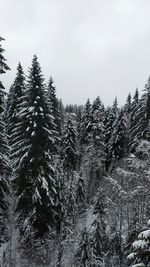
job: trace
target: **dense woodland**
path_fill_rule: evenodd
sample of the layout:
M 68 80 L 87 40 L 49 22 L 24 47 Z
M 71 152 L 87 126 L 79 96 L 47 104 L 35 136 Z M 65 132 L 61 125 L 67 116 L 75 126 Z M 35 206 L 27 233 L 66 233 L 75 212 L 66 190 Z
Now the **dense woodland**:
M 46 267 L 50 266 L 65 267 L 125 267 L 129 266 L 140 267 L 150 267 L 150 145 L 150 77 L 141 93 L 136 88 L 134 96 L 129 95 L 124 106 L 120 107 L 116 97 L 111 107 L 105 107 L 99 96 L 91 103 L 89 98 L 84 106 L 72 105 L 64 106 L 62 101 L 57 98 L 55 85 L 51 76 L 47 83 L 44 78 L 37 56 L 33 56 L 32 62 L 28 74 L 24 73 L 21 63 L 18 64 L 16 75 L 8 95 L 0 78 L 0 266 L 10 267 Z M 0 37 L 0 74 L 4 74 L 10 70 L 6 62 L 4 55 L 3 43 L 4 39 Z

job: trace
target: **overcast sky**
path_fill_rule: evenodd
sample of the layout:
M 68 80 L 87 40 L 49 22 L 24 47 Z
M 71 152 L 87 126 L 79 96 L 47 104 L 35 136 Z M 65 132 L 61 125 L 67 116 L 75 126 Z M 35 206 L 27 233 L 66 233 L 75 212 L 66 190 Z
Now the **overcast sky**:
M 133 94 L 137 86 L 141 91 L 150 74 L 150 0 L 0 0 L 0 35 L 6 39 L 3 45 L 7 62 L 11 68 L 10 72 L 3 76 L 3 81 L 8 89 L 14 79 L 18 62 L 21 61 L 26 74 L 28 68 L 31 64 L 33 54 L 37 54 L 44 75 L 47 81 L 52 75 L 55 82 L 58 97 L 63 99 L 64 103 L 76 103 L 80 104 L 85 103 L 89 96 L 92 100 L 99 94 L 105 105 L 111 104 L 116 96 L 121 104 L 124 102 L 129 91 Z

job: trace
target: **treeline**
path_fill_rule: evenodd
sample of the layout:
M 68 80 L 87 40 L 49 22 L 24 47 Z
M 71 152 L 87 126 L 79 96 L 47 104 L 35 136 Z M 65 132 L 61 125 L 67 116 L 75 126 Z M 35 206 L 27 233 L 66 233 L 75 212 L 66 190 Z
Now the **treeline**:
M 13 233 L 9 230 L 10 218 L 9 202 L 15 201 L 14 210 L 15 226 L 19 232 L 17 236 L 19 256 L 19 266 L 28 266 L 32 263 L 42 266 L 65 266 L 63 262 L 69 246 L 72 246 L 70 266 L 121 266 L 127 266 L 127 256 L 132 250 L 132 243 L 148 218 L 149 214 L 149 172 L 150 138 L 150 78 L 140 98 L 137 88 L 133 97 L 129 93 L 125 105 L 120 109 L 116 98 L 111 107 L 106 108 L 98 96 L 91 104 L 89 98 L 84 106 L 68 105 L 65 108 L 56 95 L 56 90 L 52 77 L 46 84 L 37 56 L 34 56 L 27 77 L 24 73 L 21 63 L 18 64 L 16 76 L 7 96 L 4 86 L 0 81 L 0 205 L 1 209 L 0 216 L 0 245 L 13 239 Z M 130 257 L 135 263 L 141 260 L 148 265 L 150 255 L 146 249 L 134 245 L 135 251 Z M 4 74 L 9 68 L 3 55 L 4 50 L 0 44 L 0 74 Z M 12 265 L 17 266 L 16 257 L 10 251 Z M 79 240 L 76 232 L 78 223 L 80 225 Z M 89 227 L 87 217 L 91 214 L 92 220 Z M 140 235 L 142 239 L 150 240 L 149 236 Z

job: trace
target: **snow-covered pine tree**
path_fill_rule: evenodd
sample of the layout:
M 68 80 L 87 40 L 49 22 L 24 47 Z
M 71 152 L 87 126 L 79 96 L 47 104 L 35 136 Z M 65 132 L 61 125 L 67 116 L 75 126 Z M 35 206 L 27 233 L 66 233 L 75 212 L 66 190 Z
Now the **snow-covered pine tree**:
M 139 100 L 139 94 L 138 89 L 136 89 L 135 94 L 133 98 L 132 104 L 131 107 L 130 125 L 129 136 L 129 152 L 134 152 L 138 142 L 137 137 L 137 126 L 136 128 L 138 121 L 137 112 Z
M 103 265 L 103 264 L 105 260 L 105 254 L 107 250 L 108 246 L 108 238 L 106 232 L 105 216 L 106 216 L 105 208 L 106 203 L 105 200 L 105 196 L 103 190 L 100 188 L 99 190 L 97 199 L 94 208 L 94 212 L 92 213 L 96 216 L 92 226 L 93 226 L 92 239 L 91 243 L 92 253 L 92 261 L 98 264 L 98 263 Z
M 29 73 L 26 96 L 22 105 L 22 109 L 18 115 L 23 120 L 16 130 L 16 134 L 13 145 L 13 150 L 12 159 L 17 157 L 15 175 L 15 188 L 17 197 L 17 202 L 16 211 L 18 215 L 18 221 L 20 229 L 21 237 L 26 239 L 23 241 L 29 241 L 33 238 L 42 238 L 47 233 L 49 233 L 50 228 L 54 228 L 56 224 L 57 207 L 56 203 L 59 199 L 58 194 L 58 186 L 55 177 L 55 171 L 51 153 L 55 140 L 55 131 L 53 131 L 53 119 L 49 109 L 49 103 L 47 99 L 47 91 L 44 86 L 44 80 L 41 73 L 41 69 L 36 56 L 34 56 L 32 62 L 31 68 L 29 69 Z
M 92 113 L 91 130 L 91 136 L 92 144 L 96 152 L 96 155 L 99 156 L 100 159 L 102 164 L 103 165 L 105 158 L 105 135 L 104 118 L 104 107 L 99 97 L 97 97 L 94 101 L 92 107 Z
M 124 109 L 125 113 L 130 114 L 131 110 L 132 103 L 131 99 L 132 100 L 130 92 L 127 97 L 126 103 Z
M 83 267 L 92 266 L 90 265 L 91 259 L 90 245 L 89 238 L 89 233 L 87 231 L 86 227 L 85 227 L 81 235 L 81 240 L 78 247 L 75 257 L 75 262 L 77 267 Z
M 147 83 L 145 86 L 144 92 L 140 99 L 138 103 L 136 115 L 135 119 L 136 121 L 134 137 L 137 141 L 136 143 L 141 139 L 148 140 L 149 142 L 150 138 L 150 127 L 149 123 L 150 117 L 150 76 Z
M 123 266 L 123 259 L 124 261 L 123 256 L 122 237 L 121 233 L 116 231 L 116 233 L 114 228 L 114 232 L 110 239 L 108 255 L 109 259 L 109 263 L 108 266 L 112 266 L 121 267 Z
M 111 162 L 112 155 L 112 151 L 109 148 L 110 144 L 110 140 L 112 135 L 113 129 L 114 131 L 113 125 L 115 121 L 119 111 L 118 110 L 118 102 L 116 97 L 112 107 L 107 110 L 109 111 L 106 111 L 106 117 L 104 125 L 105 123 L 105 138 L 106 154 L 106 158 L 105 163 L 106 169 L 107 171 Z
M 16 126 L 20 123 L 20 118 L 18 115 L 22 107 L 22 104 L 23 98 L 25 94 L 25 77 L 21 63 L 19 62 L 17 69 L 17 72 L 16 77 L 12 86 L 11 86 L 7 101 L 7 112 L 6 116 L 7 120 L 7 129 L 9 144 L 11 148 L 13 141 L 13 134 L 15 131 Z M 12 138 L 11 136 L 12 135 Z
M 76 129 L 70 118 L 68 118 L 66 125 L 65 123 L 65 128 L 62 140 L 62 156 L 64 169 L 68 172 L 69 171 L 75 170 L 77 159 L 76 149 L 77 141 L 77 134 Z
M 81 144 L 89 144 L 90 140 L 91 124 L 92 117 L 90 116 L 92 116 L 91 111 L 91 107 L 90 100 L 88 99 L 85 105 L 83 113 L 81 118 L 80 133 L 80 140 Z
M 131 253 L 128 256 L 128 260 L 129 258 L 130 263 L 133 263 L 129 266 L 140 267 L 148 267 L 150 263 L 150 221 L 148 221 L 148 223 L 147 228 L 142 231 L 138 236 L 138 240 L 134 241 L 132 247 L 133 248 Z
M 79 176 L 77 183 L 76 198 L 77 203 L 79 206 L 85 203 L 85 196 L 86 198 L 85 193 L 85 185 L 83 171 L 80 171 Z
M 127 145 L 126 130 L 126 124 L 124 114 L 124 112 L 122 108 L 118 115 L 113 125 L 113 130 L 112 135 L 110 141 L 109 149 L 111 154 L 112 152 L 112 157 L 116 159 L 120 159 L 125 156 L 126 152 Z
M 56 89 L 54 85 L 53 85 L 54 83 L 52 78 L 51 76 L 49 81 L 48 88 L 48 93 L 51 107 L 51 111 L 54 118 L 55 128 L 56 126 L 56 131 L 58 135 L 58 143 L 59 143 L 61 135 L 61 112 L 59 102 L 56 96 Z
M 3 241 L 4 234 L 4 230 L 6 227 L 6 221 L 5 221 L 7 216 L 8 206 L 5 197 L 8 192 L 9 192 L 8 177 L 10 174 L 10 166 L 8 158 L 9 154 L 8 143 L 7 145 L 6 126 L 4 120 L 5 105 L 4 104 L 5 93 L 4 89 L 5 89 L 3 84 L 1 80 L 0 82 L 0 245 L 4 240 Z M 9 71 L 9 68 L 7 64 L 6 65 L 6 60 L 4 56 L 3 57 L 3 52 L 5 51 L 2 47 L 1 42 L 0 45 L 0 75 L 5 74 L 8 69 Z M 0 42 L 4 40 L 1 36 L 0 38 Z

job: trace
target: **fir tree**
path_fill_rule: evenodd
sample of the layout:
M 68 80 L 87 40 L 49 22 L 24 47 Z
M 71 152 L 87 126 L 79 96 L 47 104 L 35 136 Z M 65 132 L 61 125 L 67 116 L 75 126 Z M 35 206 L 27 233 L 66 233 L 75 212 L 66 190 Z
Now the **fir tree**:
M 106 169 L 107 171 L 111 162 L 112 156 L 112 151 L 108 148 L 110 148 L 110 142 L 112 134 L 114 129 L 113 126 L 118 114 L 118 106 L 117 99 L 116 97 L 112 107 L 108 109 L 107 114 L 107 116 L 105 120 L 105 141 L 106 151 L 105 149 L 106 153 L 106 158 L 105 163 Z
M 33 57 L 31 68 L 29 71 L 29 76 L 28 80 L 26 97 L 22 104 L 23 108 L 18 115 L 21 116 L 22 120 L 17 129 L 13 144 L 13 151 L 12 158 L 16 158 L 15 183 L 16 195 L 18 196 L 16 210 L 18 214 L 18 220 L 20 227 L 21 237 L 26 236 L 26 242 L 33 238 L 42 238 L 47 233 L 49 233 L 50 228 L 54 228 L 56 221 L 57 207 L 56 203 L 58 200 L 58 191 L 53 161 L 51 154 L 51 147 L 52 149 L 55 141 L 55 133 L 53 130 L 53 119 L 49 109 L 49 103 L 47 100 L 47 92 L 44 86 L 44 80 L 41 73 L 41 69 L 36 56 Z
M 85 184 L 82 170 L 79 175 L 78 181 L 77 184 L 76 196 L 77 202 L 78 204 L 82 204 L 85 203 Z
M 91 115 L 92 117 L 91 111 L 91 107 L 90 100 L 88 99 L 85 105 L 85 106 L 81 119 L 80 134 L 80 138 L 81 144 L 89 144 L 90 139 L 91 125 L 91 118 L 92 120 Z
M 135 119 L 136 120 L 136 124 L 134 128 L 134 137 L 136 145 L 141 139 L 148 140 L 149 142 L 150 138 L 150 127 L 149 123 L 150 117 L 150 76 L 148 80 L 148 81 L 145 87 L 144 92 L 141 98 L 138 102 L 138 106 L 137 107 Z
M 148 220 L 148 224 L 147 228 L 142 231 L 138 236 L 138 240 L 134 241 L 132 247 L 132 254 L 131 252 L 128 256 L 129 261 L 133 263 L 134 267 L 148 267 L 150 262 L 150 223 Z
M 90 250 L 90 246 L 88 234 L 87 229 L 85 228 L 82 233 L 81 238 L 81 240 L 79 244 L 75 258 L 76 266 L 81 267 L 85 267 L 90 266 L 91 256 Z
M 7 102 L 7 116 L 6 114 L 7 120 L 7 131 L 9 138 L 9 144 L 11 148 L 12 143 L 11 136 L 14 131 L 15 127 L 17 126 L 20 121 L 20 119 L 18 116 L 20 109 L 21 111 L 23 98 L 25 94 L 25 77 L 21 63 L 19 63 L 17 68 L 17 72 L 15 80 L 13 84 L 10 89 Z
M 0 81 L 0 242 L 1 244 L 4 234 L 4 230 L 6 226 L 5 224 L 5 220 L 7 216 L 7 212 L 8 206 L 5 197 L 6 195 L 9 191 L 8 181 L 8 177 L 10 174 L 10 169 L 8 157 L 9 156 L 9 152 L 7 142 L 6 129 L 4 119 L 5 106 L 4 103 L 5 94 L 4 87 L 2 81 Z M 8 69 L 9 71 L 9 68 L 7 64 L 6 65 L 6 60 L 4 56 L 3 57 L 3 52 L 6 51 L 2 48 L 1 43 L 0 44 L 0 75 L 5 74 Z M 4 39 L 0 37 L 0 42 L 2 41 L 4 40 Z
M 137 128 L 136 126 L 138 122 L 137 112 L 139 100 L 139 94 L 138 89 L 136 89 L 135 94 L 133 98 L 132 104 L 131 107 L 131 113 L 130 122 L 129 139 L 129 152 L 134 152 L 135 148 L 136 147 L 138 143 L 137 136 Z
M 99 97 L 97 97 L 93 103 L 92 108 L 92 114 L 91 129 L 91 133 L 92 143 L 95 150 L 97 154 L 101 159 L 102 162 L 104 162 L 105 154 L 105 141 L 104 143 L 105 137 L 104 119 L 104 108 L 102 103 Z
M 70 119 L 69 118 L 65 126 L 65 129 L 62 141 L 62 149 L 63 165 L 65 170 L 68 171 L 75 170 L 77 159 L 76 149 L 77 139 L 77 133 L 75 127 Z
M 104 262 L 104 257 L 108 247 L 108 238 L 106 233 L 105 216 L 106 216 L 105 209 L 105 198 L 103 190 L 100 188 L 98 193 L 98 197 L 95 204 L 93 213 L 96 217 L 93 223 L 94 230 L 93 230 L 91 246 L 92 246 L 92 254 L 93 260 L 98 263 L 99 261 L 99 264 Z
M 110 153 L 112 153 L 113 158 L 119 159 L 125 156 L 127 144 L 126 131 L 126 126 L 124 114 L 123 109 L 122 109 L 116 119 L 113 125 L 113 129 L 112 136 L 111 135 L 109 150 L 110 148 Z
M 58 141 L 59 141 L 61 134 L 61 118 L 60 107 L 59 102 L 56 96 L 56 89 L 54 85 L 52 84 L 54 83 L 52 77 L 50 77 L 50 80 L 48 86 L 48 91 L 49 97 L 51 108 L 52 114 L 54 118 L 55 128 L 56 126 L 56 131 L 58 134 Z

